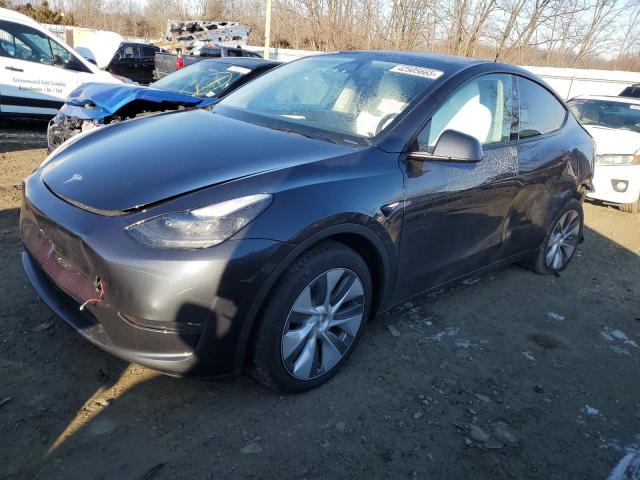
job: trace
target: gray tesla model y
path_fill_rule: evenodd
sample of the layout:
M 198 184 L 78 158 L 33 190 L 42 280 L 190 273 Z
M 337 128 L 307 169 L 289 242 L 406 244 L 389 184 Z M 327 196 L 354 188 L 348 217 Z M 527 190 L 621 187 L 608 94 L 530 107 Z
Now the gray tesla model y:
M 336 372 L 354 349 L 369 318 L 414 295 L 508 263 L 522 263 L 543 274 L 565 269 L 582 237 L 582 201 L 591 184 L 594 143 L 556 94 L 537 77 L 516 67 L 486 61 L 399 52 L 346 52 L 304 58 L 274 69 L 226 97 L 213 108 L 164 113 L 114 124 L 76 137 L 57 148 L 25 182 L 21 221 L 24 269 L 38 294 L 55 312 L 95 345 L 120 357 L 169 374 L 211 377 L 237 374 L 247 368 L 264 384 L 288 391 L 302 391 L 322 384 Z

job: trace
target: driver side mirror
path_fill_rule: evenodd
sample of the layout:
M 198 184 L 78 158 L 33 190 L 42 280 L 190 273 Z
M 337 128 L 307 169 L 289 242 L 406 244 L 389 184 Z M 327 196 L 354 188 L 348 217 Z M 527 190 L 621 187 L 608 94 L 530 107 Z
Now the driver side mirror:
M 454 130 L 445 130 L 438 139 L 433 149 L 433 153 L 423 152 L 414 152 L 410 153 L 410 158 L 422 160 L 431 160 L 460 162 L 478 162 L 482 160 L 484 155 L 481 143 L 478 139 L 470 135 Z

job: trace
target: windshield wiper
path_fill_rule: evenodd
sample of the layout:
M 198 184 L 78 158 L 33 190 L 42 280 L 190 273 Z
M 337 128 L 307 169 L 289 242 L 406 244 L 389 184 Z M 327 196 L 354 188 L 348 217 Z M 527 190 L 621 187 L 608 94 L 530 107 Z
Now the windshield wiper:
M 313 135 L 302 132 L 296 129 L 293 129 L 289 127 L 281 127 L 275 126 L 271 124 L 264 124 L 264 126 L 272 129 L 289 133 L 300 135 L 307 138 L 318 140 L 318 139 L 327 141 L 331 143 L 337 144 L 341 144 L 341 143 L 327 136 L 317 135 Z

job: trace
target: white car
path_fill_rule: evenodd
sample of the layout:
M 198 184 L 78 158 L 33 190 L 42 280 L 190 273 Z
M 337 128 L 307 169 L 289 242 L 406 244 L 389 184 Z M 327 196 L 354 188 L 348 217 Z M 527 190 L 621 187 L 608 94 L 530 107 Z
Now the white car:
M 0 116 L 40 115 L 47 116 L 55 115 L 69 93 L 82 84 L 90 82 L 121 83 L 122 80 L 108 72 L 102 70 L 87 60 L 34 20 L 20 13 L 6 9 L 0 8 Z
M 573 113 L 595 140 L 597 153 L 593 179 L 594 191 L 589 193 L 587 197 L 605 202 L 619 205 L 624 212 L 637 213 L 640 209 L 640 99 L 620 97 L 596 96 L 589 96 L 576 97 L 567 102 Z

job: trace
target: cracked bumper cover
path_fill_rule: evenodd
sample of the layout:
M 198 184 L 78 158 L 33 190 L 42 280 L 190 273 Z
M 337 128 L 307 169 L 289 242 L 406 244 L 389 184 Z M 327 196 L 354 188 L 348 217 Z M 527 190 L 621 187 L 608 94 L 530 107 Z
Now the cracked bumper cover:
M 168 374 L 182 376 L 216 377 L 240 373 L 243 365 L 244 348 L 261 301 L 266 295 L 265 287 L 279 262 L 293 250 L 293 245 L 265 239 L 229 240 L 215 247 L 190 251 L 145 249 L 146 253 L 141 253 L 141 246 L 131 239 L 117 226 L 112 232 L 96 227 L 102 217 L 73 207 L 50 193 L 39 179 L 30 178 L 20 217 L 21 233 L 26 240 L 22 260 L 26 274 L 39 296 L 53 311 L 93 344 L 121 358 Z M 104 287 L 104 296 L 97 302 L 89 302 L 82 311 L 78 308 L 91 297 L 99 298 L 95 291 L 96 278 Z M 36 230 L 40 236 L 41 248 L 31 238 Z M 102 240 L 95 242 L 91 232 Z

